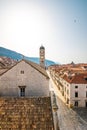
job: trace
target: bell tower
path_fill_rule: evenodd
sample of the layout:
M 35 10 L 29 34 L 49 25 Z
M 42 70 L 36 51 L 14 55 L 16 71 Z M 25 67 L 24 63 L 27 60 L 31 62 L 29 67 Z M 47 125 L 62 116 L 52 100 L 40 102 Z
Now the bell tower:
M 40 61 L 40 66 L 45 69 L 45 50 L 44 46 L 41 45 L 40 49 L 39 49 Z

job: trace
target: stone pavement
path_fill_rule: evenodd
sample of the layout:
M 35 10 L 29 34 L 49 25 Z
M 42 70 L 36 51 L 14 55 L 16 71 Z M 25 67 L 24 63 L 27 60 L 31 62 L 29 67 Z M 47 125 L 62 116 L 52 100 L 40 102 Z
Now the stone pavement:
M 81 118 L 87 122 L 87 108 L 80 108 L 76 109 L 78 108 L 73 108 L 73 109 Z
M 65 101 L 63 97 L 57 88 L 57 87 L 52 80 L 50 76 L 50 90 L 55 92 L 57 100 L 58 108 L 59 108 L 58 111 L 58 117 L 60 130 L 87 130 L 87 122 L 81 117 L 77 114 L 77 112 L 72 109 L 67 107 L 65 103 L 64 104 Z
M 58 110 L 58 117 L 60 130 L 87 130 L 87 124 L 82 118 L 78 116 L 78 114 L 71 109 L 69 108 L 57 97 L 58 105 L 59 109 Z

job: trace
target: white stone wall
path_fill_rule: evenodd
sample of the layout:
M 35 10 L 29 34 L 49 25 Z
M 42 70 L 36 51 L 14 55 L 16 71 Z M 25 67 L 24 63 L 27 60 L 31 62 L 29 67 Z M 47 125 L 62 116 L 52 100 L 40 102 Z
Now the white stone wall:
M 19 62 L 18 64 L 8 71 L 1 76 L 0 77 L 0 96 L 20 96 L 20 90 L 18 86 L 24 86 L 22 85 L 26 86 L 25 91 L 25 96 L 48 96 L 49 94 L 49 79 L 48 79 L 41 73 L 25 62 L 23 61 Z M 21 74 L 21 71 L 24 71 L 24 74 Z
M 70 84 L 67 82 L 65 84 L 63 84 L 64 85 L 64 98 L 65 98 L 66 102 L 67 103 L 67 99 L 69 99 L 69 106 L 74 106 L 75 103 L 75 101 L 78 101 L 78 107 L 85 107 L 85 102 L 87 102 L 86 92 L 87 92 L 87 84 Z M 78 97 L 75 97 L 75 92 L 78 92 Z M 75 88 L 75 86 L 78 86 L 78 88 Z M 67 91 L 70 92 L 67 94 Z M 65 88 L 66 88 L 66 89 Z M 66 90 L 66 91 L 65 91 Z
M 70 100 L 71 104 L 75 105 L 73 104 L 75 103 L 73 102 L 78 101 L 78 107 L 85 107 L 85 101 L 87 101 L 86 93 L 87 89 L 87 84 L 71 84 L 70 89 Z M 75 92 L 78 92 L 78 97 L 75 97 Z M 78 88 L 75 88 L 75 86 L 78 86 Z
M 64 97 L 67 104 L 67 100 L 69 100 L 68 104 L 69 102 L 70 104 L 70 85 L 67 81 L 63 80 L 64 92 Z

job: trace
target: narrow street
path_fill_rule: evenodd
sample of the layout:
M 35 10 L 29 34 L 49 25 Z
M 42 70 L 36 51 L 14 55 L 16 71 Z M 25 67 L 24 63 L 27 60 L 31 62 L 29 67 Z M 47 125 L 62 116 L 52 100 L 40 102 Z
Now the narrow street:
M 87 130 L 87 122 L 80 117 L 77 113 L 70 108 L 68 108 L 64 102 L 65 102 L 63 97 L 59 91 L 58 91 L 57 87 L 52 80 L 50 76 L 50 90 L 55 92 L 56 97 L 58 106 L 58 117 L 60 130 Z

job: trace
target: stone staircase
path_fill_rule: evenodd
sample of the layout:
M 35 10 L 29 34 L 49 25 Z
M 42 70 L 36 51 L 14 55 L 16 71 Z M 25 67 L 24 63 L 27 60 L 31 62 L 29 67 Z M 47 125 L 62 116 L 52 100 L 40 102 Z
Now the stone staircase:
M 51 101 L 50 97 L 46 97 L 30 98 L 14 98 L 10 97 L 8 98 L 4 97 L 0 97 L 0 130 L 54 130 L 53 118 L 52 114 Z

